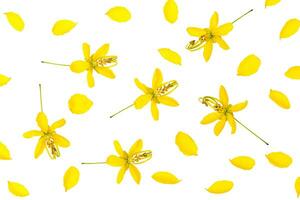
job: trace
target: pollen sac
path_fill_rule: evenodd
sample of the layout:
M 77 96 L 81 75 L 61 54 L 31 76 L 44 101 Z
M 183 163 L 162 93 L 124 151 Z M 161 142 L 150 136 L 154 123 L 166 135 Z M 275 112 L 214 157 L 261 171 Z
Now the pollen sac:
M 96 60 L 96 65 L 100 67 L 115 67 L 113 66 L 117 65 L 117 56 L 103 56 L 105 57 L 100 57 L 100 58 Z
M 178 82 L 174 80 L 170 81 L 164 83 L 159 87 L 156 89 L 155 94 L 157 96 L 164 96 L 169 94 L 175 90 L 178 86 Z
M 203 38 L 199 38 L 198 40 L 193 40 L 189 42 L 186 46 L 186 50 L 187 49 L 191 51 L 195 51 L 198 50 L 204 46 L 202 45 L 204 42 Z
M 145 162 L 151 159 L 152 157 L 152 151 L 150 150 L 144 150 L 146 151 L 141 151 L 134 154 L 132 156 L 130 160 L 131 163 L 136 164 L 140 164 Z
M 60 157 L 60 152 L 58 147 L 55 143 L 53 138 L 51 137 L 49 137 L 46 141 L 46 147 L 48 154 L 51 159 L 57 159 L 55 158 Z

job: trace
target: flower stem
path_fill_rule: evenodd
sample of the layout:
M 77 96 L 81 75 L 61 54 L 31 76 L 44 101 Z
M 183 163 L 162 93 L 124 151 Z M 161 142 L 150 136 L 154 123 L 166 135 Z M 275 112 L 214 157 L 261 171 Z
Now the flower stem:
M 46 61 L 41 61 L 41 63 L 46 64 L 48 64 L 60 66 L 69 66 L 71 65 L 57 63 Z
M 42 89 L 41 84 L 39 84 L 39 88 L 40 102 L 40 107 L 42 113 L 43 111 L 43 106 L 42 93 Z
M 232 24 L 236 22 L 248 14 L 254 10 L 252 9 L 250 10 L 239 17 L 232 22 Z
M 122 112 L 128 109 L 134 105 L 135 104 L 132 104 L 124 108 L 110 116 L 110 118 L 112 118 Z
M 106 164 L 106 162 L 83 162 L 80 164 Z
M 251 133 L 257 138 L 263 142 L 267 145 L 269 145 L 269 143 L 267 142 L 254 132 L 251 130 L 237 119 L 235 118 L 234 118 L 236 122 L 237 122 Z

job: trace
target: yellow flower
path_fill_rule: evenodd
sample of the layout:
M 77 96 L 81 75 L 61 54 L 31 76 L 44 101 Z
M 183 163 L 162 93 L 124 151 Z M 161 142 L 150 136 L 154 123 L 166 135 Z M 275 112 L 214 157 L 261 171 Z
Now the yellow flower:
M 118 141 L 114 141 L 114 145 L 115 149 L 118 154 L 119 155 L 111 155 L 107 157 L 106 163 L 111 166 L 116 167 L 120 167 L 117 178 L 117 183 L 121 183 L 126 172 L 129 169 L 131 175 L 134 180 L 137 184 L 139 184 L 141 179 L 141 174 L 135 165 L 143 163 L 151 159 L 153 153 L 149 150 L 142 150 L 143 146 L 143 143 L 141 139 L 139 139 L 132 145 L 128 153 L 122 149 L 121 145 Z
M 216 43 L 224 50 L 228 50 L 229 48 L 228 44 L 224 41 L 222 37 L 228 34 L 233 28 L 233 23 L 226 23 L 222 25 L 218 26 L 219 17 L 217 12 L 213 12 L 215 13 L 211 16 L 210 23 L 210 24 L 208 28 L 189 27 L 188 26 L 187 31 L 189 35 L 198 37 L 197 41 L 194 40 L 190 42 L 187 46 L 188 50 L 194 51 L 199 49 L 204 48 L 203 55 L 205 59 L 205 62 L 209 60 L 211 56 L 213 48 L 213 44 Z
M 117 57 L 115 56 L 108 56 L 107 54 L 109 50 L 109 44 L 105 44 L 98 49 L 94 54 L 90 55 L 90 48 L 89 44 L 85 43 L 83 43 L 82 47 L 85 60 L 77 60 L 71 63 L 70 67 L 71 71 L 77 73 L 81 73 L 85 71 L 87 71 L 87 78 L 88 86 L 93 88 L 94 84 L 93 71 L 95 71 L 99 74 L 111 79 L 115 78 L 115 74 L 113 72 L 110 68 L 116 65 L 117 63 Z
M 144 92 L 144 94 L 139 96 L 136 100 L 135 99 L 134 105 L 136 109 L 140 109 L 144 107 L 147 103 L 151 102 L 151 110 L 152 116 L 154 120 L 158 120 L 159 118 L 159 111 L 157 105 L 158 104 L 163 104 L 169 106 L 177 106 L 179 105 L 177 101 L 176 100 L 172 98 L 167 96 L 169 94 L 174 91 L 177 87 L 178 85 L 177 81 L 174 80 L 166 82 L 163 82 L 163 77 L 161 71 L 158 69 L 156 69 L 153 76 L 152 83 L 152 88 L 148 87 L 142 83 L 137 79 L 135 79 L 135 83 L 138 88 Z
M 56 129 L 61 127 L 65 125 L 65 120 L 61 119 L 55 122 L 50 126 L 48 125 L 48 121 L 47 117 L 44 112 L 39 112 L 37 116 L 36 121 L 38 125 L 41 130 L 32 130 L 24 133 L 23 136 L 25 138 L 31 138 L 35 136 L 39 136 L 39 140 L 36 146 L 35 150 L 34 157 L 37 158 L 42 154 L 45 148 L 46 148 L 48 154 L 51 159 L 55 159 L 60 156 L 59 146 L 65 148 L 70 146 L 70 142 L 67 139 L 60 135 L 56 133 Z
M 236 112 L 243 110 L 247 105 L 247 101 L 242 102 L 234 105 L 229 104 L 228 96 L 226 90 L 223 86 L 220 86 L 219 95 L 219 99 L 218 99 L 211 97 L 203 97 L 202 100 L 203 103 L 208 105 L 208 106 L 213 104 L 213 107 L 215 111 L 207 115 L 202 119 L 200 123 L 203 124 L 208 124 L 214 122 L 218 120 L 218 121 L 215 126 L 214 131 L 215 135 L 219 135 L 223 129 L 227 120 L 229 124 L 230 124 L 232 133 L 236 132 L 236 120 L 233 113 Z

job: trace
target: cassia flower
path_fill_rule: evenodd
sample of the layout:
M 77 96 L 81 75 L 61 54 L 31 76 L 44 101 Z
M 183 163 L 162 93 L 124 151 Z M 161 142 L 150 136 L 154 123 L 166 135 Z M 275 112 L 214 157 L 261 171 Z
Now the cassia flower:
M 37 136 L 39 137 L 39 140 L 36 146 L 35 150 L 34 157 L 37 158 L 43 153 L 44 149 L 46 149 L 48 154 L 51 159 L 55 159 L 60 156 L 59 146 L 65 148 L 70 146 L 70 142 L 67 139 L 56 132 L 56 129 L 61 127 L 65 125 L 65 120 L 61 119 L 55 122 L 50 126 L 48 124 L 48 120 L 46 114 L 42 112 L 39 112 L 36 119 L 37 124 L 41 130 L 31 130 L 24 133 L 23 136 L 25 138 L 31 138 Z

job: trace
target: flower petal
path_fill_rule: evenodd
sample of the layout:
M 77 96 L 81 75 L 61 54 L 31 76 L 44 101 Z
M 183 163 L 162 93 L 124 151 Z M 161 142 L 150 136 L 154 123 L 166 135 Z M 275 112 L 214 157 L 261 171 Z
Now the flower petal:
M 148 102 L 149 104 L 150 99 L 151 101 L 152 96 L 150 95 L 143 95 L 139 96 L 134 102 L 134 105 L 136 109 L 140 109 L 144 107 Z
M 108 156 L 106 160 L 106 164 L 107 164 L 114 167 L 118 167 L 122 166 L 126 164 L 126 160 L 120 157 L 113 155 L 109 155 L 111 156 Z
M 82 45 L 82 49 L 84 57 L 86 61 L 89 60 L 90 56 L 90 45 L 87 43 L 83 43 Z
M 168 48 L 161 48 L 157 50 L 159 51 L 159 52 L 162 57 L 168 61 L 173 63 L 177 65 L 181 65 L 181 56 L 176 52 Z
M 227 50 L 230 48 L 226 42 L 226 41 L 223 40 L 222 37 L 215 37 L 215 40 L 222 49 Z
M 298 199 L 300 195 L 300 177 L 297 177 L 294 184 L 295 189 L 297 196 Z
M 76 167 L 72 166 L 68 168 L 64 175 L 64 184 L 65 192 L 66 192 L 70 189 L 77 185 L 79 181 L 80 176 L 80 172 L 79 171 Z
M 46 115 L 44 114 L 46 113 L 40 112 L 39 112 L 37 116 L 36 121 L 38 125 L 41 129 L 43 132 L 47 132 L 48 130 L 48 120 Z
M 292 159 L 289 155 L 282 152 L 273 152 L 268 154 L 267 153 L 266 157 L 272 165 L 273 165 L 280 168 L 285 168 L 289 167 L 292 163 L 293 160 Z
M 244 58 L 239 65 L 237 75 L 242 76 L 249 76 L 256 73 L 258 70 L 261 64 L 261 61 L 256 55 L 252 54 Z
M 87 79 L 88 85 L 90 88 L 94 87 L 94 83 L 93 70 L 91 69 L 89 69 L 87 73 Z
M 252 158 L 248 156 L 240 156 L 236 157 L 230 160 L 231 164 L 241 169 L 246 170 L 250 170 L 254 167 L 255 163 L 255 160 Z
M 151 102 L 151 111 L 152 117 L 155 121 L 159 120 L 159 112 L 156 102 L 152 101 Z
M 162 73 L 160 69 L 156 68 L 153 75 L 152 84 L 152 88 L 155 89 L 161 85 L 163 81 L 163 77 Z
M 117 182 L 119 185 L 122 181 L 126 172 L 128 169 L 128 165 L 123 165 L 125 166 L 122 166 L 118 173 L 117 178 Z
M 25 186 L 19 183 L 15 182 L 8 181 L 8 190 L 14 195 L 20 197 L 24 197 L 29 195 L 29 192 Z
M 90 66 L 90 64 L 88 62 L 80 60 L 75 60 L 77 61 L 73 61 L 70 66 L 70 70 L 75 73 L 81 73 L 88 69 Z
M 210 113 L 204 117 L 203 118 L 200 123 L 203 124 L 208 124 L 214 122 L 219 119 L 220 119 L 221 115 L 219 112 L 214 112 Z
M 203 55 L 206 62 L 208 62 L 211 56 L 213 48 L 213 44 L 212 41 L 209 41 L 205 43 L 204 48 Z
M 228 34 L 228 33 L 232 31 L 233 27 L 233 24 L 231 23 L 226 23 L 218 27 L 216 31 L 219 35 L 224 36 Z
M 46 146 L 45 141 L 45 137 L 40 137 L 40 138 L 36 146 L 34 156 L 36 160 L 43 152 Z
M 175 23 L 177 21 L 178 15 L 178 8 L 175 0 L 167 0 L 164 6 L 164 15 L 166 20 L 170 23 Z
M 109 18 L 117 22 L 126 22 L 130 20 L 131 19 L 131 15 L 130 11 L 126 8 L 121 6 L 118 6 L 111 8 L 106 14 Z
M 290 67 L 285 73 L 285 76 L 291 79 L 295 79 L 299 80 L 300 78 L 300 66 L 292 66 L 294 67 Z
M 0 160 L 11 160 L 11 157 L 9 149 L 6 147 L 6 145 L 1 142 L 0 143 Z
M 300 27 L 300 20 L 299 20 L 295 18 L 291 19 L 289 19 L 284 25 L 281 30 L 280 35 L 280 39 L 284 38 L 288 38 L 295 34 L 296 33 L 297 33 Z
M 37 136 L 41 136 L 44 134 L 40 131 L 36 130 L 30 130 L 32 131 L 28 131 L 23 134 L 23 137 L 26 138 L 31 138 Z
M 139 171 L 134 165 L 130 164 L 129 166 L 129 170 L 132 177 L 137 184 L 139 184 L 141 179 L 141 175 Z
M 161 96 L 157 97 L 157 98 L 159 102 L 160 103 L 168 106 L 172 106 L 174 107 L 179 106 L 179 103 L 174 99 L 170 97 L 166 96 Z
M 196 27 L 188 27 L 187 30 L 188 34 L 191 36 L 201 37 L 202 36 L 206 34 L 206 31 L 204 29 Z
M 136 78 L 134 80 L 136 86 L 146 94 L 148 94 L 150 92 L 151 88 L 147 87 L 146 85 L 142 83 Z
M 95 67 L 96 72 L 108 78 L 113 79 L 115 78 L 115 74 L 114 73 L 111 69 L 104 67 Z
M 3 13 L 5 14 L 8 21 L 11 26 L 17 31 L 21 32 L 24 28 L 25 25 L 23 20 L 19 14 L 14 12 L 6 12 L 8 13 Z
M 228 95 L 226 90 L 224 86 L 222 84 L 219 89 L 219 98 L 221 102 L 224 106 L 227 106 L 228 104 L 229 99 L 228 101 Z
M 114 144 L 114 147 L 117 153 L 121 156 L 123 156 L 123 150 L 119 142 L 120 141 L 115 140 L 113 144 Z
M 214 12 L 210 19 L 210 29 L 212 29 L 217 28 L 219 19 L 218 13 L 216 12 Z
M 236 122 L 232 113 L 228 113 L 226 116 L 229 123 L 231 127 L 231 132 L 233 135 L 236 131 Z
M 59 145 L 61 147 L 65 148 L 70 146 L 70 142 L 64 137 L 58 134 L 53 134 L 53 137 L 55 144 Z
M 110 46 L 107 42 L 106 44 L 104 44 L 99 48 L 98 49 L 92 56 L 94 61 L 95 60 L 96 60 L 104 56 L 108 53 Z
M 63 19 L 61 20 L 56 21 L 54 25 L 53 24 L 52 33 L 57 36 L 63 35 L 71 31 L 71 30 L 78 24 L 70 20 L 64 19 Z
M 275 90 L 273 90 L 271 89 L 269 94 L 269 98 L 279 106 L 285 109 L 289 109 L 290 107 L 290 103 L 288 97 L 283 93 L 279 91 Z
M 69 103 L 68 101 L 70 111 L 74 114 L 81 114 L 85 113 L 92 107 L 93 103 L 88 97 L 82 94 L 75 94 L 69 99 Z
M 66 122 L 65 119 L 61 119 L 57 121 L 56 121 L 52 124 L 50 128 L 52 129 L 50 130 L 56 130 L 56 129 L 64 126 Z
M 179 149 L 184 155 L 189 156 L 196 156 L 198 152 L 198 147 L 194 140 L 187 134 L 181 131 L 176 135 L 176 137 L 175 142 Z
M 226 121 L 226 117 L 224 117 L 219 121 L 217 122 L 214 128 L 214 132 L 216 136 L 220 136 L 219 135 L 222 131 L 225 125 Z
M 0 74 L 0 86 L 3 86 L 7 84 L 11 79 L 11 78 L 4 75 Z
M 136 153 L 140 152 L 142 150 L 143 146 L 143 141 L 140 139 L 136 141 L 131 147 L 128 153 L 129 157 Z
M 234 185 L 232 181 L 226 180 L 221 180 L 217 181 L 210 186 L 207 190 L 208 192 L 218 194 L 229 192 L 233 187 L 233 185 Z
M 232 106 L 231 109 L 232 112 L 237 112 L 243 110 L 245 107 L 246 109 L 246 107 L 248 103 L 248 101 L 244 101 L 244 102 L 239 103 Z
M 153 179 L 158 182 L 164 184 L 176 184 L 180 182 L 182 180 L 179 180 L 176 176 L 169 172 L 164 171 L 161 171 L 154 173 L 152 176 Z
M 272 6 L 273 6 L 279 3 L 281 0 L 265 0 L 265 7 Z

